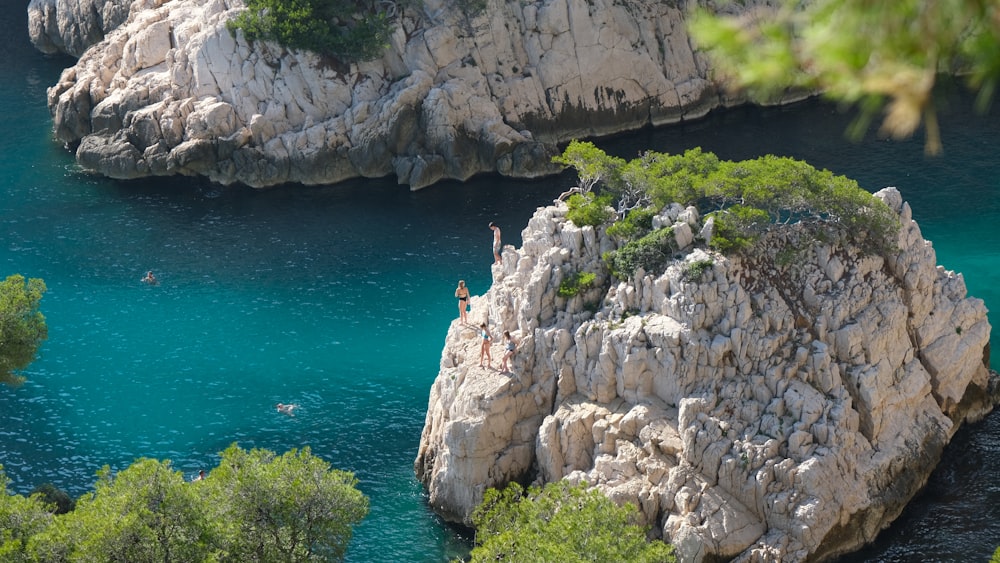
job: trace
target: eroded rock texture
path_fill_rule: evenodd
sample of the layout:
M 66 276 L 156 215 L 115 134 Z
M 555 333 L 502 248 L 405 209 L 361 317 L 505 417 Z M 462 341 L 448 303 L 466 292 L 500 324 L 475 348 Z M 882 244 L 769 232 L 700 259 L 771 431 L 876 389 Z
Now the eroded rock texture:
M 447 335 L 439 375 L 433 385 L 415 470 L 429 492 L 429 503 L 447 519 L 466 523 L 486 488 L 524 479 L 588 481 L 619 502 L 633 502 L 660 535 L 675 545 L 682 560 L 791 561 L 819 560 L 860 547 L 892 521 L 926 480 L 958 425 L 992 409 L 987 353 L 990 330 L 983 301 L 967 296 L 962 276 L 941 268 L 897 190 L 889 188 L 877 194 L 900 214 L 899 252 L 868 256 L 842 239 L 821 243 L 792 229 L 770 235 L 752 255 L 727 258 L 707 251 L 690 235 L 704 229 L 696 210 L 675 207 L 662 214 L 683 250 L 663 274 L 641 273 L 629 284 L 602 279 L 601 255 L 615 244 L 600 231 L 566 222 L 564 205 L 540 208 L 523 231 L 523 247 L 508 247 L 487 294 L 473 297 L 470 323 L 488 320 L 496 334 L 508 329 L 522 341 L 510 375 L 478 367 L 480 339 L 474 328 L 453 322 Z M 580 271 L 599 272 L 595 289 L 567 300 L 557 295 L 561 280 Z
M 426 0 L 402 11 L 389 48 L 381 59 L 352 65 L 231 35 L 224 24 L 244 8 L 241 0 L 144 0 L 112 2 L 34 0 L 28 12 L 34 43 L 46 51 L 61 47 L 81 57 L 48 92 L 57 137 L 75 149 L 80 165 L 118 179 L 177 174 L 201 175 L 224 184 L 239 182 L 258 187 L 290 182 L 310 184 L 333 183 L 350 178 L 392 176 L 415 189 L 446 179 L 464 180 L 482 171 L 527 178 L 555 172 L 550 160 L 560 142 L 615 133 L 702 116 L 713 107 L 733 102 L 718 93 L 706 66 L 691 44 L 683 23 L 687 4 L 652 0 L 490 0 L 482 14 L 468 18 L 452 1 Z M 107 25 L 120 19 L 124 9 L 128 20 L 112 30 Z

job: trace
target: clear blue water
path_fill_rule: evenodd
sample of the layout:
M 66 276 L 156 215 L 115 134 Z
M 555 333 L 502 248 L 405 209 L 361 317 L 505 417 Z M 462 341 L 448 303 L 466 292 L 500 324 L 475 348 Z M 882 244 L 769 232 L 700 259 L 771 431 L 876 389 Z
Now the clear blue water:
M 278 450 L 307 446 L 336 467 L 355 472 L 371 502 L 371 514 L 356 530 L 348 561 L 443 561 L 467 551 L 467 538 L 439 521 L 426 507 L 412 467 L 444 335 L 456 311 L 452 294 L 457 279 L 466 279 L 473 293 L 483 293 L 489 285 L 491 219 L 503 226 L 505 241 L 515 244 L 530 214 L 573 182 L 568 176 L 530 182 L 486 177 L 463 184 L 446 184 L 414 193 L 386 181 L 364 181 L 323 188 L 224 189 L 189 178 L 117 182 L 81 174 L 64 148 L 52 141 L 44 94 L 69 59 L 43 57 L 28 45 L 22 0 L 0 16 L 0 111 L 4 125 L 0 142 L 0 273 L 44 278 L 50 290 L 42 302 L 51 332 L 21 389 L 0 389 L 0 460 L 17 493 L 49 481 L 77 495 L 89 490 L 101 465 L 123 468 L 139 456 L 166 459 L 188 474 L 216 465 L 216 454 L 231 443 Z M 608 151 L 630 157 L 647 148 L 675 153 L 697 145 L 732 160 L 772 153 L 793 156 L 858 179 L 866 187 L 899 186 L 945 266 L 965 273 L 970 292 L 999 308 L 1000 164 L 995 156 L 998 118 L 973 116 L 956 109 L 945 118 L 945 157 L 926 159 L 919 140 L 846 142 L 841 135 L 848 120 L 832 108 L 812 103 L 785 109 L 729 111 L 692 124 L 601 142 Z M 848 560 L 907 561 L 934 553 L 939 560 L 985 559 L 1000 539 L 996 510 L 1000 496 L 991 476 L 1000 468 L 999 419 L 995 415 L 960 435 L 927 491 L 871 549 Z M 280 416 L 272 406 L 279 401 L 302 405 L 297 417 Z M 159 287 L 145 287 L 138 280 L 150 268 L 160 277 Z

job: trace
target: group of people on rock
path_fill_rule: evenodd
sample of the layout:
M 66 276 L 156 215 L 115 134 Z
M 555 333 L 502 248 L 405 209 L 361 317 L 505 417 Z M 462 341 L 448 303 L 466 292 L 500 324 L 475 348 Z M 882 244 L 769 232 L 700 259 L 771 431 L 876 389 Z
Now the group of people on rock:
M 492 361 L 491 348 L 493 337 L 486 322 L 482 322 L 480 326 L 480 336 L 482 340 L 479 367 L 486 367 L 492 370 Z M 470 294 L 464 280 L 459 280 L 458 285 L 455 291 L 455 296 L 458 300 L 459 316 L 460 322 L 464 325 L 468 324 L 468 312 L 470 305 Z M 503 333 L 504 352 L 499 368 L 502 373 L 509 373 L 509 364 L 516 352 L 518 343 L 506 329 Z M 494 257 L 494 265 L 502 264 L 502 255 L 501 230 L 495 222 L 490 222 L 489 227 L 493 232 L 493 238 L 492 249 Z

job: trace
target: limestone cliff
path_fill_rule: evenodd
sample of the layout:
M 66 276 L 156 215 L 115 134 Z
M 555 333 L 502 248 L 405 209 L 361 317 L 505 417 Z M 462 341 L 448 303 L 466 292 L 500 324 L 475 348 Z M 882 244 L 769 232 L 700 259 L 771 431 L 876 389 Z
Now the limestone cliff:
M 97 40 L 48 92 L 57 137 L 75 150 L 80 165 L 117 179 L 176 174 L 201 175 L 224 184 L 239 182 L 258 187 L 290 182 L 310 184 L 333 183 L 350 178 L 394 175 L 415 190 L 443 179 L 466 179 L 480 171 L 528 177 L 554 172 L 550 160 L 560 142 L 615 133 L 702 116 L 713 107 L 734 102 L 719 94 L 703 61 L 690 42 L 683 24 L 687 3 L 644 0 L 489 0 L 482 14 L 469 18 L 450 0 L 427 0 L 397 8 L 397 25 L 385 55 L 379 60 L 351 65 L 230 35 L 224 24 L 243 8 L 242 0 L 181 0 L 91 1 L 33 0 L 29 8 L 29 27 L 34 43 L 44 50 L 62 48 L 77 54 L 86 40 Z M 119 19 L 127 8 L 127 21 L 112 30 L 107 27 Z M 741 3 L 741 9 L 768 1 Z
M 122 24 L 127 17 L 132 0 L 31 0 L 28 9 L 28 19 L 29 35 L 35 47 L 45 54 L 65 53 L 77 57 L 81 56 L 87 48 L 103 39 L 105 35 Z
M 891 522 L 924 484 L 958 425 L 993 408 L 987 352 L 990 329 L 983 301 L 967 296 L 962 276 L 938 267 L 931 243 L 923 239 L 898 191 L 890 187 L 876 194 L 901 216 L 898 250 L 885 255 L 865 254 L 844 239 L 808 244 L 794 228 L 770 234 L 751 255 L 725 257 L 708 251 L 690 235 L 703 229 L 696 210 L 675 207 L 664 212 L 660 222 L 674 227 L 681 251 L 664 273 L 638 273 L 632 284 L 607 279 L 600 255 L 616 244 L 603 231 L 566 222 L 564 205 L 539 208 L 524 231 L 522 248 L 508 247 L 487 294 L 472 298 L 471 323 L 489 322 L 495 333 L 509 330 L 522 342 L 510 375 L 478 367 L 479 341 L 475 328 L 454 322 L 448 331 L 438 376 L 433 384 L 415 471 L 429 491 L 429 504 L 449 521 L 466 522 L 487 488 L 514 480 L 548 482 L 563 478 L 595 484 L 616 501 L 635 503 L 656 532 L 676 546 L 680 560 L 817 561 L 860 547 Z M 594 288 L 569 300 L 557 296 L 561 280 L 582 270 L 599 274 Z

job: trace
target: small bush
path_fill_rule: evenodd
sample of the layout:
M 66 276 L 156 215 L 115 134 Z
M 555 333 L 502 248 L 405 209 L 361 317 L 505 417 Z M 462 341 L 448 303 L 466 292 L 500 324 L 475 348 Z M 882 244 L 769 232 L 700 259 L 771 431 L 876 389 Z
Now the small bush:
M 752 245 L 771 224 L 769 215 L 765 210 L 739 205 L 735 205 L 727 209 L 713 214 L 715 218 L 715 227 L 709 246 L 725 254 L 740 252 Z
M 597 227 L 610 221 L 614 216 L 614 212 L 609 206 L 611 202 L 611 195 L 598 196 L 592 193 L 574 194 L 567 199 L 568 209 L 566 217 L 578 227 L 589 226 Z
M 688 263 L 685 268 L 683 276 L 686 280 L 695 282 L 701 280 L 705 272 L 713 267 L 714 261 L 710 259 L 706 259 Z
M 526 490 L 514 482 L 502 490 L 486 489 L 482 503 L 473 512 L 472 519 L 476 529 L 476 544 L 471 553 L 471 563 L 505 561 L 581 562 L 588 561 L 644 563 L 674 563 L 676 559 L 672 547 L 658 540 L 647 541 L 648 526 L 640 525 L 641 519 L 634 504 L 618 506 L 597 489 L 588 488 L 586 482 L 574 486 L 565 480 Z
M 564 298 L 570 298 L 575 296 L 582 292 L 593 288 L 596 277 L 596 273 L 584 272 L 579 272 L 564 279 L 560 284 L 558 295 Z
M 385 13 L 377 10 L 375 6 L 349 0 L 244 0 L 248 9 L 226 23 L 231 34 L 241 29 L 248 40 L 273 40 L 285 47 L 306 50 L 351 62 L 375 59 L 382 55 L 388 45 L 388 38 L 392 30 L 392 25 Z
M 613 275 L 620 279 L 627 279 L 640 267 L 649 272 L 659 272 L 665 270 L 667 264 L 671 258 L 678 250 L 672 228 L 661 228 L 625 245 L 620 249 L 605 254 L 604 258 L 606 263 Z
M 651 208 L 644 208 L 630 211 L 622 220 L 616 222 L 607 229 L 607 234 L 619 240 L 624 241 L 637 239 L 649 233 L 652 229 L 652 220 L 656 215 L 656 211 Z

